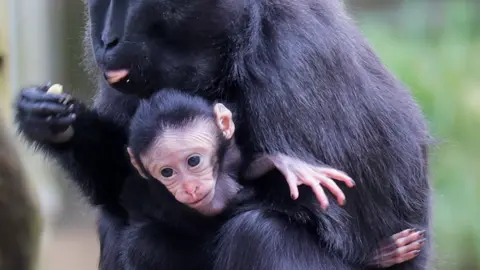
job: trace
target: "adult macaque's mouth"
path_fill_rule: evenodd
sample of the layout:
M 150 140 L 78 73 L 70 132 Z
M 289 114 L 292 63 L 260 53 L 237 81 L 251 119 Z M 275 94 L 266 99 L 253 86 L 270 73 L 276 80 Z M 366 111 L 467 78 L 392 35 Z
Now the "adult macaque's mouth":
M 129 71 L 125 69 L 123 69 L 119 70 L 109 71 L 105 72 L 105 77 L 107 81 L 109 84 L 113 84 L 118 82 L 127 77 L 129 73 Z

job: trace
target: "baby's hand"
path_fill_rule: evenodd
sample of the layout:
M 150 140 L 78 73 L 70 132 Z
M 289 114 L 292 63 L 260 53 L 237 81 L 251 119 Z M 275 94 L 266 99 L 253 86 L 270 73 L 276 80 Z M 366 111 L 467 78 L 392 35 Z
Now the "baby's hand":
M 341 171 L 326 167 L 311 165 L 301 160 L 280 154 L 268 156 L 268 158 L 274 165 L 285 177 L 290 189 L 291 195 L 294 200 L 299 197 L 298 186 L 303 184 L 311 187 L 313 190 L 323 209 L 327 208 L 329 203 L 322 186 L 328 188 L 331 193 L 336 196 L 339 204 L 343 205 L 345 201 L 345 195 L 335 182 L 332 179 L 344 182 L 350 188 L 355 185 L 354 181 L 346 174 Z
M 424 231 L 418 231 L 414 229 L 408 229 L 394 235 L 386 243 L 382 244 L 380 249 L 376 252 L 369 264 L 371 266 L 381 268 L 387 268 L 392 266 L 398 264 L 414 259 L 420 252 L 426 240 L 424 237 Z

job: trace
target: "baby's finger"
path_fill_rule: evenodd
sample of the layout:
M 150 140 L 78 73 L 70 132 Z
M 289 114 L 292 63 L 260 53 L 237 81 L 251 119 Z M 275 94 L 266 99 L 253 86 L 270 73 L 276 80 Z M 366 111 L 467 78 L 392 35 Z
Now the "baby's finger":
M 314 180 L 312 176 L 308 174 L 303 174 L 299 177 L 302 181 L 302 183 L 306 185 L 311 187 L 318 200 L 319 201 L 322 208 L 325 209 L 327 208 L 329 204 L 328 199 L 319 181 Z
M 299 193 L 297 183 L 298 183 L 296 175 L 287 168 L 287 169 L 281 166 L 277 166 L 277 168 L 284 176 L 289 187 L 292 199 L 294 200 L 298 199 L 299 195 Z
M 393 265 L 402 263 L 410 260 L 416 257 L 420 252 L 417 250 L 413 251 L 401 256 L 393 257 L 389 259 L 382 261 L 379 262 L 379 266 L 380 265 L 385 268 Z
M 390 237 L 386 243 L 382 244 L 380 251 L 381 254 L 388 254 L 393 253 L 399 248 L 405 245 L 409 244 L 413 241 L 420 239 L 420 237 L 416 229 L 407 229 L 395 234 Z M 416 237 L 410 240 L 405 241 L 409 236 L 413 236 L 411 235 L 416 235 Z
M 424 239 L 422 239 L 422 240 L 411 243 L 407 245 L 395 248 L 393 251 L 384 253 L 382 257 L 383 258 L 376 258 L 377 260 L 387 264 L 391 263 L 396 264 L 404 262 L 409 260 L 416 256 L 420 251 L 420 250 L 424 243 Z
M 332 168 L 323 167 L 321 168 L 317 168 L 317 171 L 326 175 L 330 178 L 338 180 L 344 182 L 348 187 L 352 187 L 356 184 L 355 183 L 347 174 L 343 172 Z
M 395 240 L 394 241 L 395 245 L 398 247 L 404 246 L 417 240 L 423 237 L 424 233 L 424 231 L 418 231 L 420 232 L 410 233 L 406 236 L 400 237 Z
M 419 250 L 413 250 L 401 256 L 398 256 L 396 259 L 396 263 L 402 263 L 410 260 L 416 257 L 420 252 Z
M 395 241 L 401 238 L 407 237 L 410 234 L 415 232 L 417 230 L 413 229 L 407 229 L 405 230 L 404 230 L 396 234 L 395 234 L 391 237 L 393 241 Z
M 343 192 L 333 180 L 321 174 L 319 174 L 318 173 L 317 178 L 319 178 L 321 185 L 322 185 L 328 188 L 329 191 L 336 197 L 339 204 L 342 205 L 345 203 L 345 196 Z

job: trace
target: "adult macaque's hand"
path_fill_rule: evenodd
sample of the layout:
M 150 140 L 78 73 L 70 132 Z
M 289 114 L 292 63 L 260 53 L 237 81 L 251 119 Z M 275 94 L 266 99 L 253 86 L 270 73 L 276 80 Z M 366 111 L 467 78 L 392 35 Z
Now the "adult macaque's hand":
M 46 141 L 56 143 L 61 143 L 69 141 L 74 136 L 72 125 L 76 119 L 76 106 L 81 104 L 77 102 L 68 94 L 63 93 L 63 90 L 60 85 L 50 85 L 48 84 L 43 86 L 23 89 L 19 93 L 16 104 L 16 120 L 19 124 L 20 131 L 30 138 L 36 141 Z M 52 88 L 49 92 L 50 86 Z

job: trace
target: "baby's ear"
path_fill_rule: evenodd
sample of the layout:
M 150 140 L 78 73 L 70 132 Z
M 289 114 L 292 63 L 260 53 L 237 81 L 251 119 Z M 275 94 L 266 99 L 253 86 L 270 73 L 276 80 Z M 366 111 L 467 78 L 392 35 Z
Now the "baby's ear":
M 134 166 L 137 171 L 143 178 L 148 179 L 144 173 L 143 173 L 139 164 L 135 157 L 131 148 L 129 147 L 127 147 L 127 151 L 129 155 L 131 164 Z
M 216 119 L 216 123 L 218 127 L 222 132 L 226 139 L 231 139 L 235 131 L 235 126 L 233 120 L 232 112 L 228 109 L 221 103 L 218 103 L 214 105 L 214 112 Z

